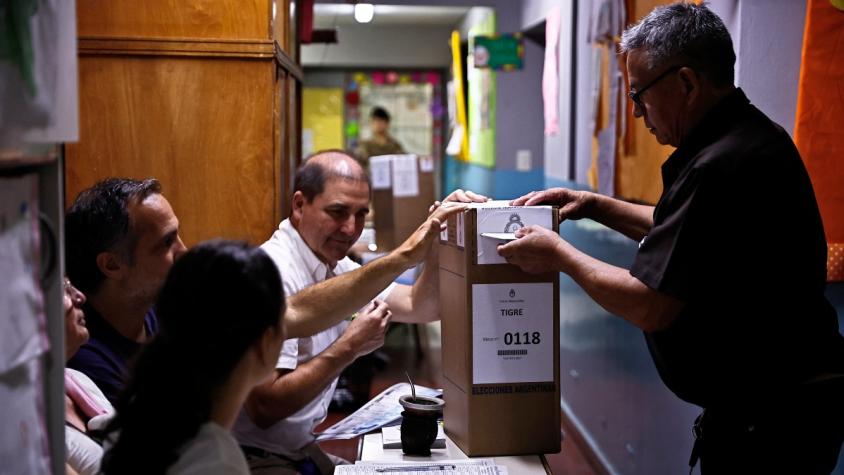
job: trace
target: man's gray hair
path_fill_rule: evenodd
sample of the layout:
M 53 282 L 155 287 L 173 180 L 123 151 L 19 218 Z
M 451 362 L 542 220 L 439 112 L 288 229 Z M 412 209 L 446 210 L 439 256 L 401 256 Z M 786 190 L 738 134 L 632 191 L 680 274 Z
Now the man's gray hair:
M 706 6 L 680 2 L 674 4 L 657 7 L 637 24 L 629 27 L 623 32 L 620 45 L 620 52 L 624 54 L 632 50 L 643 49 L 646 54 L 649 70 L 653 70 L 668 64 L 678 64 L 685 65 L 705 76 L 717 86 L 722 87 L 732 85 L 734 80 L 734 67 L 736 58 L 731 38 L 727 29 L 721 19 Z

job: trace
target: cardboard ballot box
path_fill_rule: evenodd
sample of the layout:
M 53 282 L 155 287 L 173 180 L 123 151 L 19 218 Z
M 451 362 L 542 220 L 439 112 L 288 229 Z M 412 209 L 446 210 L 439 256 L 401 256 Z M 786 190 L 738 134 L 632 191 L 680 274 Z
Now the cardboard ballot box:
M 495 250 L 502 241 L 501 233 L 511 233 L 520 227 L 532 225 L 558 230 L 556 207 L 510 207 L 508 203 L 499 201 L 476 205 L 449 218 L 447 229 L 440 236 L 439 259 L 440 309 L 442 322 L 442 350 L 445 406 L 444 411 L 445 431 L 468 456 L 491 456 L 560 452 L 559 303 L 559 273 L 540 275 L 527 274 L 504 260 Z M 495 237 L 481 236 L 492 233 Z
M 376 242 L 379 251 L 389 251 L 398 246 L 427 219 L 429 208 L 435 199 L 434 183 L 435 184 L 433 160 L 429 157 L 421 157 L 411 154 L 404 155 L 388 155 L 371 157 L 369 162 L 373 194 L 374 222 Z

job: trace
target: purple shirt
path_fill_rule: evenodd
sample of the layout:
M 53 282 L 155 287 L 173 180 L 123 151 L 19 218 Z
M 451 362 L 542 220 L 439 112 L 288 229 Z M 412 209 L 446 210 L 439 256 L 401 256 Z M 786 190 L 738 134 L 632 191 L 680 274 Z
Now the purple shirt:
M 114 405 L 120 393 L 124 388 L 129 373 L 128 364 L 141 348 L 143 344 L 127 338 L 116 331 L 90 304 L 85 304 L 84 309 L 86 324 L 90 334 L 90 340 L 80 348 L 67 363 L 68 367 L 75 369 L 85 374 L 99 387 L 110 402 Z M 152 336 L 158 332 L 158 320 L 153 309 L 149 309 L 145 316 L 144 328 L 147 336 Z

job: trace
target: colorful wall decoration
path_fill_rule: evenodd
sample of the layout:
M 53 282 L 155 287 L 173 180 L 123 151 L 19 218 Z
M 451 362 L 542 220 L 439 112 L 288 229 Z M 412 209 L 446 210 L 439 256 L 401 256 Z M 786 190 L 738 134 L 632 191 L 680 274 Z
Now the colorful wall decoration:
M 505 34 L 486 36 L 481 35 L 474 38 L 474 47 L 473 51 L 475 67 L 482 68 L 489 68 L 498 71 L 512 71 L 522 69 L 524 56 L 524 46 L 521 32 L 510 34 Z

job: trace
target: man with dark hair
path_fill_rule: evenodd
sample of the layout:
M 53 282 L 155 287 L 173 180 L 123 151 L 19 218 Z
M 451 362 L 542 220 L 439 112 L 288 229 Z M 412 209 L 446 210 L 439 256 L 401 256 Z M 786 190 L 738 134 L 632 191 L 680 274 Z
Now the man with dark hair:
M 663 193 L 656 207 L 638 205 L 589 192 L 558 188 L 529 194 L 514 201 L 514 205 L 559 204 L 561 219 L 591 218 L 641 243 L 630 271 L 601 262 L 580 252 L 551 231 L 530 227 L 517 232 L 518 239 L 498 247 L 500 254 L 529 272 L 564 271 L 604 308 L 642 329 L 657 369 L 665 384 L 680 398 L 705 409 L 694 425 L 696 440 L 689 465 L 700 459 L 702 473 L 781 473 L 828 474 L 834 469 L 844 436 L 844 339 L 838 330 L 836 312 L 824 296 L 827 252 L 822 222 L 808 173 L 789 135 L 757 109 L 733 83 L 734 54 L 730 36 L 721 20 L 704 5 L 680 3 L 658 7 L 622 35 L 621 52 L 625 53 L 635 117 L 640 117 L 659 143 L 678 147 L 662 166 Z
M 108 399 L 113 402 L 122 388 L 127 370 L 127 361 L 135 355 L 143 343 L 157 331 L 158 323 L 152 308 L 171 265 L 186 249 L 179 236 L 179 223 L 169 203 L 161 193 L 161 187 L 155 179 L 139 180 L 113 178 L 102 181 L 80 193 L 66 214 L 67 275 L 88 298 L 84 310 L 91 338 L 68 363 L 69 367 L 85 373 L 101 388 Z
M 389 134 L 390 116 L 388 112 L 380 106 L 375 106 L 370 113 L 370 128 L 373 136 L 367 140 L 361 140 L 359 145 L 355 153 L 365 166 L 368 167 L 368 162 L 370 157 L 383 155 L 402 154 L 406 153 L 401 144 Z
M 383 344 L 385 326 L 372 324 L 368 309 L 349 322 L 342 322 L 308 338 L 292 338 L 285 341 L 272 379 L 252 392 L 233 429 L 247 456 L 253 474 L 330 473 L 338 460 L 327 456 L 314 441 L 313 429 L 324 420 L 340 373 L 357 358 L 375 350 Z M 283 278 L 286 295 L 294 295 L 319 282 L 331 280 L 360 267 L 346 256 L 362 232 L 369 204 L 371 191 L 368 177 L 361 165 L 352 156 L 340 151 L 324 151 L 311 156 L 299 169 L 295 178 L 291 217 L 281 222 L 278 229 L 262 247 L 277 264 Z M 438 319 L 438 271 L 436 245 L 426 255 L 424 270 L 413 286 L 394 284 L 385 285 L 374 304 L 376 308 L 385 302 L 397 322 L 424 322 Z M 446 199 L 450 201 L 486 201 L 485 197 L 458 190 Z

